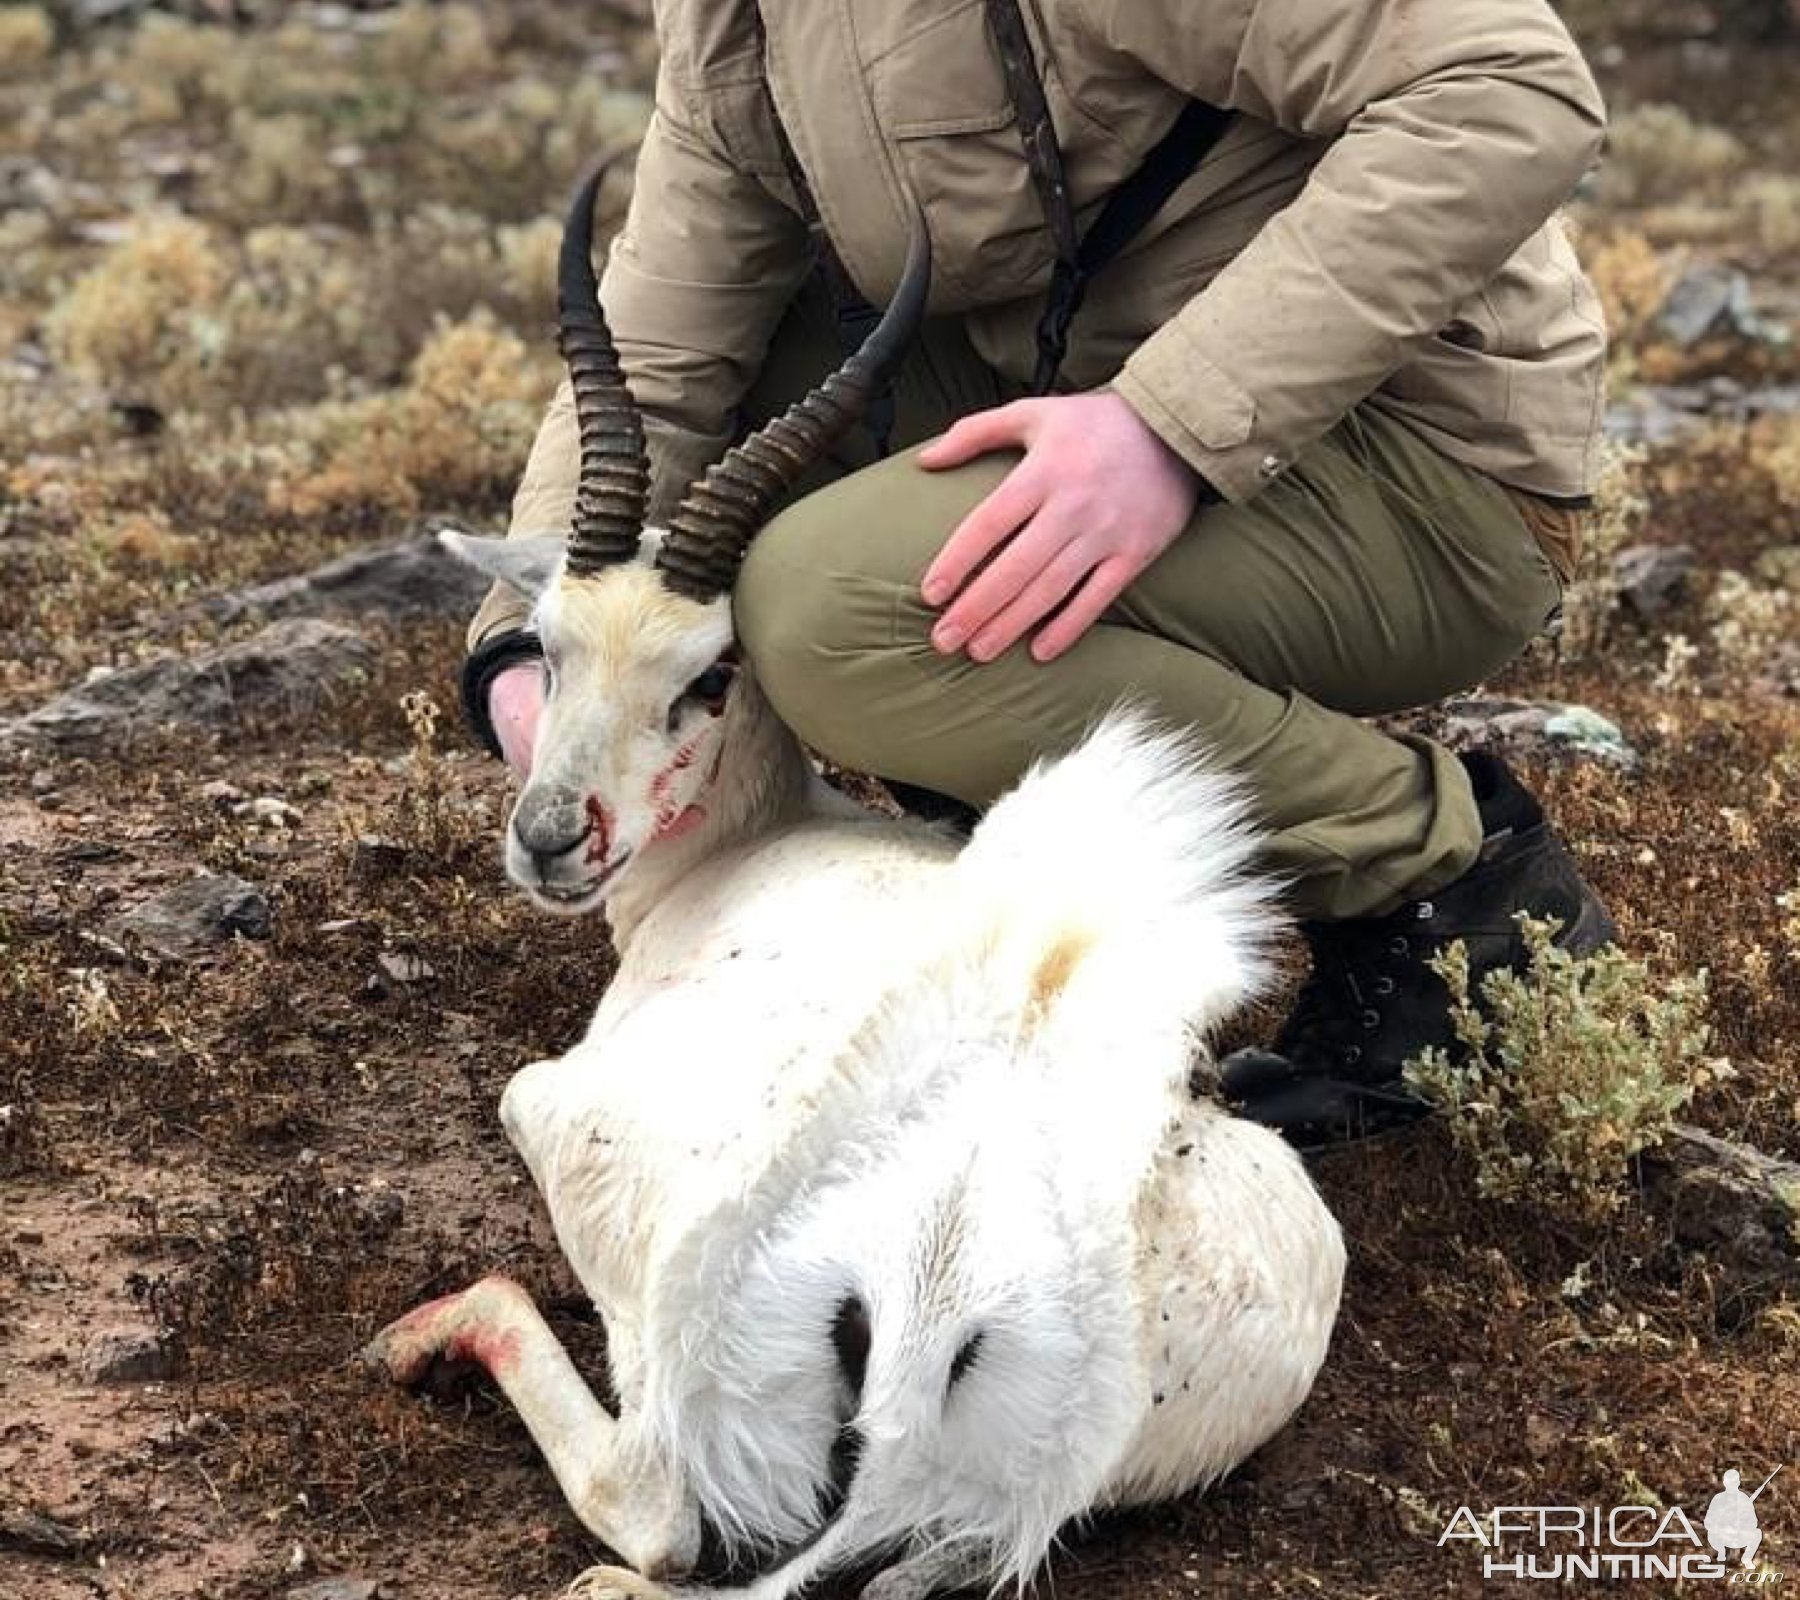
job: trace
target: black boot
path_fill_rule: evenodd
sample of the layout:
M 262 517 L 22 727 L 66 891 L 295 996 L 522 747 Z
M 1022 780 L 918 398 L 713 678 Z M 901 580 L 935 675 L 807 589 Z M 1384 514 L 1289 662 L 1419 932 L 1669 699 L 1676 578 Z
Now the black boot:
M 1614 924 L 1529 794 L 1498 758 L 1478 752 L 1464 757 L 1487 836 L 1475 865 L 1442 890 L 1381 917 L 1302 925 L 1314 967 L 1272 1048 L 1239 1050 L 1221 1064 L 1223 1093 L 1243 1115 L 1272 1126 L 1305 1150 L 1397 1128 L 1427 1115 L 1430 1108 L 1403 1083 L 1402 1066 L 1426 1048 L 1453 1044 L 1447 987 L 1426 963 L 1458 938 L 1467 948 L 1473 994 L 1489 971 L 1523 965 L 1527 956 L 1514 914 L 1558 919 L 1557 946 L 1583 956 L 1615 940 Z

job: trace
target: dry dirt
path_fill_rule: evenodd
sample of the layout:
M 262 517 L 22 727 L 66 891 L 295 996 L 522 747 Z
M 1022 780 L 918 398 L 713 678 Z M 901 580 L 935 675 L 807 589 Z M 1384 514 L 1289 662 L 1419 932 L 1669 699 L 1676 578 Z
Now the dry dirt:
M 515 1418 L 486 1387 L 426 1399 L 393 1393 L 351 1359 L 383 1320 L 491 1269 L 521 1277 L 596 1376 L 605 1355 L 493 1114 L 508 1074 L 571 1039 L 609 972 L 599 925 L 545 922 L 503 891 L 496 856 L 504 783 L 447 722 L 433 737 L 400 709 L 415 688 L 451 705 L 457 622 L 365 618 L 379 667 L 310 707 L 252 717 L 224 731 L 72 754 L 10 752 L 0 766 L 0 1598 L 274 1596 L 322 1575 L 362 1576 L 394 1600 L 494 1600 L 554 1594 L 600 1552 L 573 1520 Z M 542 266 L 543 224 L 587 150 L 639 117 L 648 56 L 642 29 L 607 9 L 549 4 L 409 11 L 369 57 L 352 8 L 289 7 L 285 23 L 58 30 L 35 67 L 0 79 L 0 361 L 0 615 L 12 644 L 0 676 L 0 717 L 24 713 L 87 673 L 218 636 L 177 609 L 195 594 L 293 571 L 441 512 L 494 522 L 551 375 L 533 295 L 482 280 Z M 1326 1159 L 1318 1175 L 1351 1240 L 1350 1293 L 1328 1370 L 1296 1424 L 1212 1494 L 1071 1536 L 1055 1588 L 1083 1600 L 1242 1594 L 1403 1597 L 1481 1592 L 1478 1561 L 1435 1540 L 1458 1504 L 1704 1502 L 1725 1467 L 1800 1474 L 1800 1313 L 1769 1287 L 1728 1282 L 1636 1206 L 1602 1234 L 1484 1202 L 1440 1133 Z M 1490 690 L 1585 701 L 1621 724 L 1645 757 L 1640 773 L 1539 762 L 1530 773 L 1635 946 L 1713 973 L 1718 1044 L 1738 1073 L 1693 1108 L 1706 1127 L 1799 1157 L 1800 892 L 1800 629 L 1776 599 L 1720 611 L 1720 578 L 1795 540 L 1800 434 L 1781 424 L 1717 428 L 1658 448 L 1638 473 L 1649 503 L 1635 536 L 1696 548 L 1688 596 L 1651 623 L 1605 613 L 1591 648 L 1536 649 Z M 1738 261 L 1772 315 L 1800 306 L 1800 279 L 1779 208 L 1734 209 L 1796 147 L 1795 48 L 1724 43 L 1692 19 L 1648 35 L 1593 6 L 1580 12 L 1617 104 L 1672 98 L 1738 137 L 1742 157 L 1695 156 L 1679 205 L 1639 191 L 1582 204 L 1584 249 L 1615 249 L 1608 295 L 1629 316 L 1633 274 L 1668 277 L 1695 259 Z M 160 959 L 109 931 L 119 911 L 202 868 L 240 873 L 268 896 L 273 930 L 188 961 Z M 1793 383 L 1793 349 L 1727 336 L 1679 350 L 1636 324 L 1619 376 Z M 147 345 L 113 292 L 81 300 L 82 275 L 113 257 L 128 214 L 155 205 L 204 225 L 148 263 Z M 406 440 L 436 379 L 413 366 L 437 309 L 474 334 L 447 355 L 487 398 L 434 441 Z M 100 1384 L 86 1374 L 95 1343 L 119 1331 L 160 1340 L 161 1378 Z M 584 102 L 581 139 L 559 141 L 540 108 L 585 67 L 617 98 Z M 1768 1557 L 1800 1582 L 1800 1482 L 1767 1502 Z M 521 228 L 505 261 L 468 241 L 488 226 Z M 195 292 L 213 298 L 206 328 L 183 324 L 169 306 Z M 291 158 L 319 124 L 337 152 L 326 165 Z M 256 230 L 263 288 L 233 299 Z M 424 235 L 396 235 L 394 219 L 436 208 Z M 420 301 L 397 333 L 396 275 Z M 498 151 L 488 180 L 470 175 L 473 149 Z

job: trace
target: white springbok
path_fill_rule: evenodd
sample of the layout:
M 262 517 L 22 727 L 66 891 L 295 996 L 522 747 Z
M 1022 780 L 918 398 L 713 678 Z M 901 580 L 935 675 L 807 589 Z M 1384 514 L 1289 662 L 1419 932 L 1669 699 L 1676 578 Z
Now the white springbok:
M 965 847 L 942 831 L 865 812 L 823 785 L 734 652 L 728 592 L 739 558 L 776 497 L 868 402 L 922 315 L 928 266 L 916 244 L 894 304 L 857 358 L 696 485 L 666 534 L 645 534 L 643 434 L 597 308 L 588 185 L 572 210 L 561 261 L 562 344 L 573 371 L 583 445 L 582 488 L 569 541 L 454 541 L 462 554 L 532 594 L 550 690 L 533 767 L 507 829 L 508 872 L 540 903 L 563 911 L 605 908 L 620 966 L 580 1044 L 517 1073 L 501 1102 L 502 1122 L 544 1196 L 563 1251 L 605 1320 L 618 1415 L 603 1408 L 522 1290 L 497 1277 L 415 1311 L 383 1331 L 369 1353 L 402 1382 L 458 1359 L 485 1366 L 523 1417 L 579 1518 L 632 1568 L 593 1568 L 576 1585 L 587 1595 L 648 1596 L 692 1575 L 705 1527 L 758 1575 L 732 1594 L 782 1600 L 822 1573 L 883 1563 L 869 1600 L 914 1600 L 948 1587 L 1030 1577 L 1064 1524 L 1103 1507 L 1166 1499 L 1218 1478 L 1279 1429 L 1307 1394 L 1327 1349 L 1344 1270 L 1340 1234 L 1294 1154 L 1270 1131 L 1232 1119 L 1188 1088 L 1197 1041 L 1259 986 L 1274 911 L 1255 876 L 1242 796 L 1179 738 L 1123 713 L 994 805 Z

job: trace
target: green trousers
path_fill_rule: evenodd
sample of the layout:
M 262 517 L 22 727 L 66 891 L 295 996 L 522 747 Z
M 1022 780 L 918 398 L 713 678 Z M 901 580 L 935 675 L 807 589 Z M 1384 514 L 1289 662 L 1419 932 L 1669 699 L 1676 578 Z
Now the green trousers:
M 1482 831 L 1469 783 L 1455 756 L 1423 738 L 1394 738 L 1360 719 L 1432 702 L 1474 684 L 1510 660 L 1548 621 L 1561 601 L 1561 580 L 1509 490 L 1444 456 L 1377 408 L 1359 407 L 1249 504 L 1203 506 L 1190 526 L 1074 647 L 1050 663 L 1034 662 L 1023 642 L 988 664 L 938 653 L 927 637 L 938 614 L 920 595 L 922 572 L 963 517 L 1001 481 L 1018 457 L 998 454 L 946 472 L 920 469 L 913 449 L 964 414 L 1018 397 L 950 323 L 929 324 L 895 387 L 897 453 L 881 461 L 861 429 L 755 539 L 734 593 L 738 634 L 774 706 L 803 739 L 838 763 L 985 805 L 1013 784 L 1035 758 L 1067 749 L 1108 709 L 1128 700 L 1198 734 L 1216 761 L 1249 779 L 1268 835 L 1266 865 L 1285 880 L 1297 915 L 1328 920 L 1381 913 L 1457 878 L 1476 857 Z M 839 358 L 835 324 L 819 297 L 803 296 L 783 325 L 750 406 L 753 418 L 767 415 L 817 381 Z

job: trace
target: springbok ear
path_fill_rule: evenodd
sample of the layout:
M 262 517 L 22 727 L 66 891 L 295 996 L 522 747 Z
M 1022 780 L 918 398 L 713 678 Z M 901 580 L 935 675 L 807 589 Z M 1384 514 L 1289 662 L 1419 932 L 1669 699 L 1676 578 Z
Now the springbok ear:
M 534 603 L 555 577 L 566 551 L 567 537 L 557 534 L 528 535 L 514 538 L 495 538 L 474 536 L 445 529 L 436 535 L 440 544 L 456 558 L 514 589 Z

